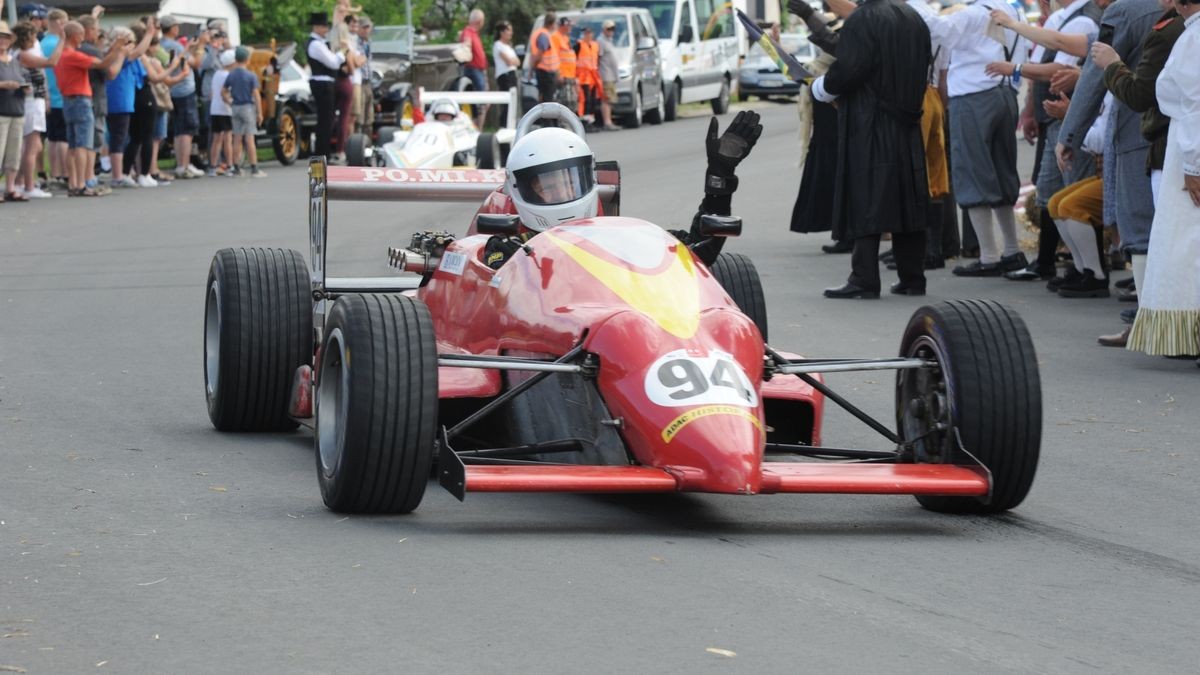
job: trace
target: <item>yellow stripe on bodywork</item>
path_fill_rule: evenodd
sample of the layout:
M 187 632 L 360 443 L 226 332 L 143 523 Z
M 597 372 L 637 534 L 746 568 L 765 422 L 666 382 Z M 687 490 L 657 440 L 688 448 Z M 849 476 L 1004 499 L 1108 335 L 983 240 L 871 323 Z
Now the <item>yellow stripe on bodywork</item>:
M 685 246 L 677 245 L 675 254 L 664 271 L 653 274 L 643 273 L 605 260 L 547 231 L 544 236 L 561 248 L 577 263 L 634 309 L 652 319 L 666 332 L 684 339 L 691 338 L 699 327 L 699 286 L 693 261 Z

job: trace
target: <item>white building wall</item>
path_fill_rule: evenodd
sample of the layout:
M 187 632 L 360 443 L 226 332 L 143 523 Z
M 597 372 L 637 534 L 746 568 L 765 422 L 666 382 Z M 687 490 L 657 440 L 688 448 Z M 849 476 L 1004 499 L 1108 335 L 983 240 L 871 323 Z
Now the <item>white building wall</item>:
M 230 44 L 234 46 L 241 44 L 240 25 L 237 8 L 231 0 L 163 0 L 161 14 L 171 14 L 183 21 L 204 24 L 210 19 L 223 19 L 227 22 Z

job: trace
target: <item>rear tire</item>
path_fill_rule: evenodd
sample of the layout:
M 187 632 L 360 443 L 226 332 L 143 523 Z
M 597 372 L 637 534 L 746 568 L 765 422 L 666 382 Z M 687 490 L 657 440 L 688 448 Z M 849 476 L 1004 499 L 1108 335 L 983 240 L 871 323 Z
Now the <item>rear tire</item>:
M 276 131 L 272 138 L 272 147 L 277 160 L 284 166 L 292 165 L 300 156 L 302 149 L 303 128 L 300 122 L 300 115 L 292 108 L 285 105 L 280 112 L 276 121 Z
M 768 339 L 768 325 L 766 305 L 760 278 L 751 259 L 743 254 L 724 252 L 719 254 L 709 270 L 738 306 L 755 324 L 759 329 L 765 343 Z
M 666 121 L 675 121 L 677 118 L 679 101 L 681 93 L 679 87 L 676 83 L 672 82 L 666 85 L 666 94 L 667 96 L 664 108 L 664 116 Z
M 475 153 L 476 161 L 476 167 L 480 169 L 495 169 L 502 168 L 500 163 L 501 153 L 499 143 L 495 134 L 487 133 L 483 133 L 478 136 L 477 140 Z
M 1013 310 L 993 301 L 972 300 L 944 302 L 918 309 L 910 320 L 901 343 L 900 356 L 938 360 L 941 369 L 901 370 L 897 376 L 897 421 L 901 436 L 911 439 L 928 431 L 936 423 L 949 425 L 950 432 L 935 432 L 916 447 L 914 462 L 974 464 L 959 448 L 952 429 L 957 428 L 964 449 L 985 465 L 991 473 L 993 482 L 991 498 L 918 496 L 917 500 L 927 509 L 948 513 L 999 513 L 1020 505 L 1032 485 L 1040 452 L 1042 413 L 1040 381 L 1035 350 L 1024 322 Z
M 365 134 L 357 133 L 351 135 L 347 138 L 345 152 L 347 165 L 360 167 L 367 166 L 366 152 L 370 144 L 370 139 Z
M 728 79 L 723 79 L 721 89 L 717 98 L 711 100 L 712 112 L 717 115 L 722 115 L 728 113 L 730 102 L 730 84 Z
M 318 476 L 324 503 L 333 511 L 349 513 L 407 513 L 417 508 L 423 496 L 434 460 L 438 397 L 437 357 L 432 320 L 423 302 L 401 295 L 345 295 L 336 301 L 327 321 L 316 392 L 316 435 Z
M 292 250 L 252 248 L 226 249 L 216 252 L 208 276 L 205 321 L 205 385 L 208 413 L 215 428 L 222 431 L 283 431 L 295 428 L 297 423 L 288 416 L 290 388 L 296 368 L 312 362 L 313 348 L 311 288 L 308 272 L 302 254 Z
M 640 87 L 634 86 L 632 93 L 632 112 L 626 117 L 625 124 L 627 128 L 635 129 L 640 127 L 642 123 L 643 113 L 643 101 Z
M 650 124 L 655 125 L 662 124 L 665 120 L 665 106 L 666 94 L 664 89 L 660 89 L 656 106 L 645 113 L 645 118 Z

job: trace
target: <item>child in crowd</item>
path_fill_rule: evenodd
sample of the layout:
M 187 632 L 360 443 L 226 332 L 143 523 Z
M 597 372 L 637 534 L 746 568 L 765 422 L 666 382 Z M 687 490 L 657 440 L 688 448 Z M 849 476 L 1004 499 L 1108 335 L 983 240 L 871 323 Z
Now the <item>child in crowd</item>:
M 208 95 L 211 101 L 210 106 L 211 134 L 209 154 L 210 161 L 207 175 L 211 177 L 221 175 L 227 167 L 231 170 L 235 164 L 233 152 L 232 109 L 222 94 L 228 76 L 235 66 L 235 49 L 226 49 L 219 54 L 219 68 L 211 77 L 211 89 Z
M 257 153 L 255 139 L 258 124 L 263 122 L 262 104 L 258 78 L 246 68 L 250 55 L 249 49 L 240 45 L 235 51 L 237 67 L 228 74 L 222 90 L 222 95 L 232 108 L 232 132 L 234 137 L 235 157 L 233 175 L 240 175 L 241 154 L 243 150 L 248 157 L 250 165 L 250 176 L 257 177 L 267 176 L 257 165 Z

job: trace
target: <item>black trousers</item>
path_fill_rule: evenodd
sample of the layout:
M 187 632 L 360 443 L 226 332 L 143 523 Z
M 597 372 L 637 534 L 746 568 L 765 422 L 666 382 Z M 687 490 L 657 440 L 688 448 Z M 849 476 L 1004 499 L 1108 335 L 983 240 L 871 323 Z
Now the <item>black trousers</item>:
M 330 81 L 310 81 L 310 88 L 316 109 L 317 118 L 315 154 L 328 157 L 331 153 L 331 140 L 333 136 L 333 130 L 335 106 L 335 84 Z
M 136 163 L 139 167 L 140 174 L 151 176 L 158 173 L 158 167 L 151 165 L 153 136 L 157 112 L 154 107 L 149 85 L 135 92 L 134 111 L 129 121 L 129 134 L 123 157 L 123 172 L 128 176 Z
M 535 73 L 538 91 L 542 102 L 553 102 L 557 100 L 558 85 L 555 73 L 540 69 L 535 69 Z
M 925 242 L 926 234 L 923 230 L 915 232 L 892 232 L 892 248 L 899 278 L 901 282 L 913 287 L 924 287 L 926 283 L 924 272 Z M 852 284 L 870 291 L 879 291 L 881 286 L 878 258 L 881 236 L 877 234 L 856 238 L 851 258 L 852 272 L 848 280 Z

